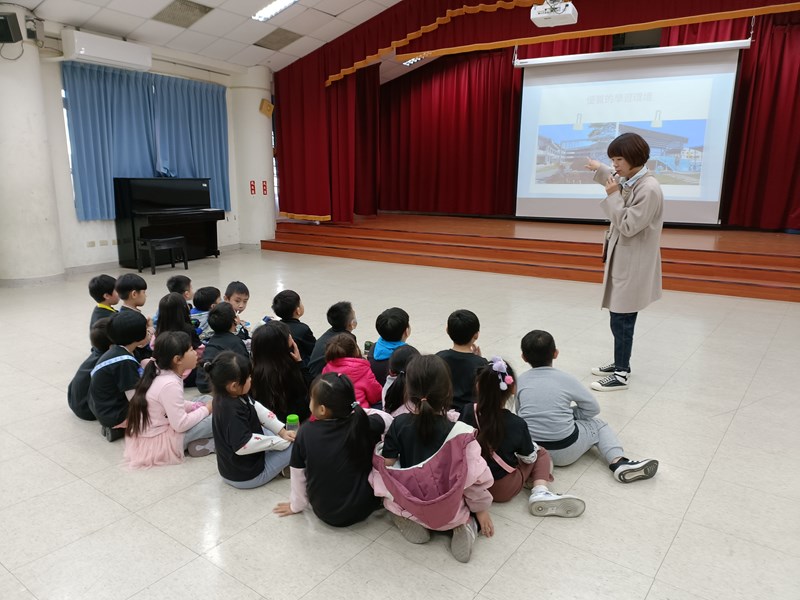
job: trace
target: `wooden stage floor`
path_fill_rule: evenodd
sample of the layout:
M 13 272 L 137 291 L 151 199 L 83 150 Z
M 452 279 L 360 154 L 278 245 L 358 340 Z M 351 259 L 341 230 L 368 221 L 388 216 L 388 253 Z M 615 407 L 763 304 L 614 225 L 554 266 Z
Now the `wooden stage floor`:
M 262 241 L 261 248 L 269 250 L 493 272 L 592 282 L 602 281 L 603 266 L 599 258 L 606 225 L 596 224 L 542 222 L 507 219 L 433 216 L 384 213 L 374 217 L 357 217 L 354 223 L 316 223 L 292 221 L 278 221 L 275 240 Z M 673 228 L 664 228 L 661 244 L 664 289 L 800 302 L 800 235 L 733 230 Z

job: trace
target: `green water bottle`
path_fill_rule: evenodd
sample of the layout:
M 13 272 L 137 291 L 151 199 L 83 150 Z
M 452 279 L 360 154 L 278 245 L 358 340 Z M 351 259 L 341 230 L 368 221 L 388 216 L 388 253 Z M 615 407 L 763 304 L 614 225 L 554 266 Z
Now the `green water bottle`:
M 299 421 L 299 416 L 296 414 L 288 414 L 286 420 L 285 427 L 287 431 L 297 431 L 299 427 L 300 422 Z

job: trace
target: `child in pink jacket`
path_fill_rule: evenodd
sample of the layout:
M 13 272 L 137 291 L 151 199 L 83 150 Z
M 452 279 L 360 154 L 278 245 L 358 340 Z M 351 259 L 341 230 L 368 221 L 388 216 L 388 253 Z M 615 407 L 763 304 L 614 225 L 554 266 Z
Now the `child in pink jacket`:
M 469 561 L 479 526 L 486 538 L 493 536 L 493 524 L 488 511 L 493 499 L 488 490 L 494 481 L 475 436 L 475 429 L 462 422 L 453 423 L 446 415 L 453 395 L 447 364 L 437 356 L 427 355 L 414 358 L 406 369 L 406 393 L 414 411 L 397 416 L 386 434 L 382 448 L 374 458 L 371 479 L 375 495 L 384 498 L 384 507 L 392 513 L 394 522 L 404 537 L 412 543 L 421 544 L 430 540 L 430 530 L 452 531 L 451 552 L 460 563 Z
M 191 456 L 203 456 L 213 451 L 214 445 L 211 421 L 211 402 L 192 402 L 184 400 L 184 383 L 182 377 L 184 371 L 194 369 L 197 362 L 197 355 L 192 346 L 190 337 L 186 332 L 170 331 L 159 334 L 156 340 L 152 359 L 145 368 L 141 379 L 130 401 L 125 436 L 125 459 L 129 466 L 136 468 L 175 464 L 182 462 L 187 448 Z
M 323 374 L 332 372 L 347 375 L 352 382 L 355 390 L 356 400 L 363 409 L 372 408 L 378 409 L 382 408 L 382 388 L 375 377 L 367 359 L 362 358 L 360 350 L 354 337 L 348 334 L 339 334 L 330 339 L 326 347 L 325 356 L 326 364 L 322 371 Z

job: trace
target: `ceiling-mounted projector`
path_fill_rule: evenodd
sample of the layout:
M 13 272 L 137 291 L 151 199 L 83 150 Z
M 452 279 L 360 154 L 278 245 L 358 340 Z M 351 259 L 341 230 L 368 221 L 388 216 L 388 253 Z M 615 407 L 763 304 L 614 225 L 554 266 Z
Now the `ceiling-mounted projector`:
M 574 24 L 578 22 L 578 12 L 572 2 L 553 0 L 545 0 L 541 5 L 534 5 L 531 9 L 531 21 L 538 27 L 551 27 Z

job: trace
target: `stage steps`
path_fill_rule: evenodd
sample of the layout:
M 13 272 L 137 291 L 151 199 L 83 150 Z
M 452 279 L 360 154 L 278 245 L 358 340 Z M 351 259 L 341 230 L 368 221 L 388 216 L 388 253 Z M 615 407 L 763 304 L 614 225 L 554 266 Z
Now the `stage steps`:
M 472 270 L 599 283 L 602 279 L 603 267 L 600 258 L 601 247 L 599 243 L 529 239 L 448 233 L 413 232 L 390 229 L 364 228 L 347 224 L 311 224 L 281 221 L 277 226 L 275 241 L 262 241 L 261 249 L 386 262 Z M 769 254 L 661 248 L 664 289 L 800 302 L 800 257 L 782 256 Z

